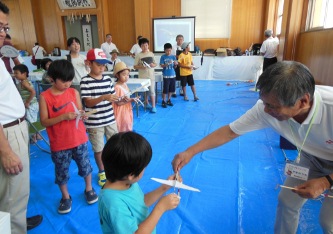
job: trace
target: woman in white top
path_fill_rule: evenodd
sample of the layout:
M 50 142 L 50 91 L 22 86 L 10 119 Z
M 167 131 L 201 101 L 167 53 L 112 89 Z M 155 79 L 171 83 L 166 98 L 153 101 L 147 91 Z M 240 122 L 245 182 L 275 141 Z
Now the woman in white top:
M 80 41 L 78 38 L 74 37 L 70 37 L 67 41 L 68 51 L 69 49 L 69 55 L 67 55 L 67 60 L 71 62 L 73 64 L 75 72 L 75 76 L 73 80 L 73 85 L 79 85 L 82 77 L 86 76 L 88 73 L 85 63 L 86 57 L 85 55 L 80 54 Z

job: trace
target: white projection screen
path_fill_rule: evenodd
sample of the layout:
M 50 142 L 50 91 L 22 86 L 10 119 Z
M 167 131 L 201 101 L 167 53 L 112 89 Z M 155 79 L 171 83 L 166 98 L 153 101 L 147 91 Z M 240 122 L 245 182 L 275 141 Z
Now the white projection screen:
M 160 18 L 153 18 L 153 38 L 154 42 L 153 45 L 153 49 L 154 53 L 164 53 L 164 43 L 171 43 L 174 47 L 176 44 L 176 36 L 181 33 L 184 37 L 185 42 L 191 41 L 190 47 L 190 51 L 194 53 L 195 39 L 195 16 L 189 16 L 187 17 L 182 17 Z

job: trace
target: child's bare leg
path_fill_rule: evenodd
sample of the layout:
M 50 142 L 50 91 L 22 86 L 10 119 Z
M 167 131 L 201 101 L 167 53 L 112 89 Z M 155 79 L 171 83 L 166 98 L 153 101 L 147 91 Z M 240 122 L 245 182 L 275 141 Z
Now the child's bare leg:
M 104 171 L 104 167 L 101 156 L 102 156 L 102 152 L 94 152 L 94 155 L 95 161 L 98 167 L 99 171 L 99 172 Z
M 189 99 L 187 97 L 186 90 L 186 86 L 182 86 L 183 93 L 184 97 L 184 101 L 185 100 Z
M 59 185 L 60 190 L 62 194 L 62 199 L 69 199 L 70 197 L 68 191 L 68 189 L 67 184 L 62 184 L 64 185 Z
M 151 101 L 152 105 L 153 109 L 154 108 L 156 104 L 155 103 L 155 96 L 150 96 Z
M 168 99 L 169 101 L 173 93 L 169 92 L 168 95 Z M 165 100 L 164 97 L 163 100 Z
M 91 191 L 92 189 L 91 176 L 91 172 L 89 175 L 84 178 L 85 182 L 85 191 L 88 192 L 86 191 Z
M 195 98 L 196 96 L 196 90 L 195 85 L 192 85 L 191 88 L 192 92 L 194 96 Z

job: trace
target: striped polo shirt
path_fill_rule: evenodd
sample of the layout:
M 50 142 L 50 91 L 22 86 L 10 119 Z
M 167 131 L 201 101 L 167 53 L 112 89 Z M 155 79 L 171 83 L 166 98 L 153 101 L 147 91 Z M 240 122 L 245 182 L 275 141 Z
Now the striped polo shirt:
M 113 83 L 110 76 L 104 74 L 100 80 L 95 79 L 89 75 L 86 76 L 82 77 L 80 84 L 81 94 L 82 99 L 84 105 L 84 98 L 93 98 L 91 99 L 97 98 L 105 94 L 115 94 Z M 86 128 L 92 128 L 101 127 L 115 123 L 115 119 L 112 104 L 108 101 L 103 101 L 92 107 L 85 107 L 85 111 L 97 110 L 97 112 L 90 116 L 85 122 Z

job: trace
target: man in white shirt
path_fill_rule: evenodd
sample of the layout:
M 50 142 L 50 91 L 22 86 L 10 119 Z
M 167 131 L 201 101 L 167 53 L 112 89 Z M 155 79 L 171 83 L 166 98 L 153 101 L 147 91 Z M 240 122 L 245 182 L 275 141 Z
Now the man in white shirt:
M 143 36 L 139 35 L 137 38 L 138 43 L 134 44 L 131 49 L 130 52 L 130 54 L 134 59 L 135 55 L 136 55 L 142 51 L 141 47 L 139 45 L 139 41 L 142 37 L 143 39 Z
M 309 169 L 308 178 L 303 180 L 298 177 L 287 175 L 284 185 L 293 189 L 282 188 L 279 195 L 274 231 L 275 234 L 296 233 L 298 225 L 301 208 L 308 199 L 320 197 L 326 190 L 328 195 L 333 196 L 333 127 L 332 123 L 333 115 L 333 87 L 327 86 L 315 86 L 314 78 L 308 69 L 303 64 L 293 61 L 282 61 L 270 66 L 262 74 L 257 82 L 260 98 L 255 105 L 242 116 L 233 122 L 220 128 L 193 145 L 183 152 L 176 155 L 172 163 L 174 171 L 178 171 L 184 166 L 197 154 L 203 151 L 220 146 L 244 134 L 252 131 L 270 127 L 296 145 L 298 150 L 298 156 L 293 165 L 300 169 L 294 172 L 296 176 L 306 168 Z M 333 198 L 325 197 L 322 201 L 322 207 L 320 213 L 320 224 L 324 233 L 333 233 L 333 224 L 332 220 L 333 208 Z
M 267 67 L 277 62 L 277 57 L 279 44 L 279 40 L 277 37 L 273 37 L 273 31 L 270 29 L 266 30 L 265 30 L 264 34 L 266 38 L 266 39 L 263 43 L 260 49 L 260 53 L 264 56 L 263 69 L 263 71 L 265 71 Z
M 115 44 L 113 43 L 112 42 L 112 35 L 110 34 L 106 34 L 106 42 L 105 42 L 101 45 L 101 49 L 103 50 L 109 60 L 111 57 L 111 51 L 115 49 L 118 50 Z
M 0 58 L 0 211 L 2 211 L 10 213 L 11 233 L 15 234 L 18 233 L 23 234 L 27 233 L 27 229 L 31 229 L 39 225 L 42 220 L 42 216 L 38 215 L 27 219 L 26 216 L 27 207 L 30 191 L 29 145 L 29 135 L 27 122 L 25 120 L 25 107 L 21 97 L 15 85 L 2 60 Z M 0 47 L 3 45 L 6 34 L 9 29 L 8 17 L 9 13 L 8 7 L 0 1 Z

